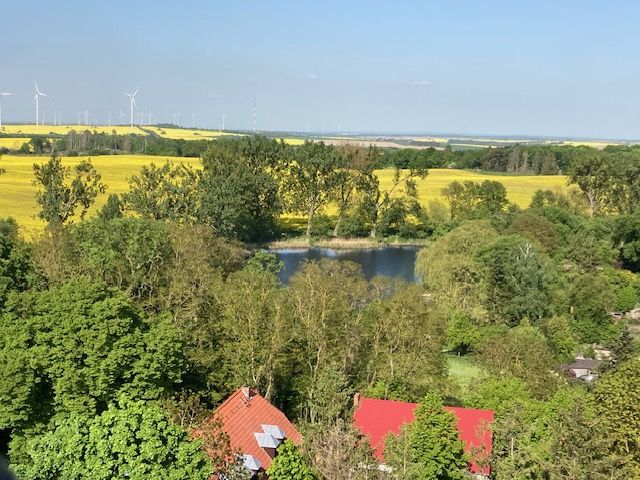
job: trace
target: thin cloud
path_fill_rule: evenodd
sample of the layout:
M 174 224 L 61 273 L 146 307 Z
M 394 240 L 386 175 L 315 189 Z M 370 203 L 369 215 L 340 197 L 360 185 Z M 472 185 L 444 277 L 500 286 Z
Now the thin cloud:
M 415 86 L 427 86 L 431 85 L 431 82 L 426 80 L 415 80 L 411 83 Z
M 320 77 L 318 75 L 311 73 L 307 73 L 306 72 L 305 77 L 311 80 L 316 80 Z

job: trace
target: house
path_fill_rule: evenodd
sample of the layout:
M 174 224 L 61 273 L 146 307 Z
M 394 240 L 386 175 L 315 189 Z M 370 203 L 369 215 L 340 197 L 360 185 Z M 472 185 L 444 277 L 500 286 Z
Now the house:
M 581 358 L 576 358 L 574 362 L 570 364 L 565 366 L 566 371 L 568 372 L 573 376 L 578 379 L 592 379 L 593 376 L 597 376 L 597 370 L 601 363 L 601 361 L 595 359 Z
M 415 418 L 414 412 L 419 404 L 406 402 L 368 398 L 356 395 L 355 399 L 354 426 L 369 438 L 375 457 L 384 463 L 384 443 L 388 433 L 399 434 L 401 430 L 402 425 L 411 423 Z M 490 427 L 494 418 L 494 412 L 490 410 L 484 410 L 454 407 L 444 407 L 455 415 L 457 423 L 457 428 L 464 446 L 465 452 L 469 454 L 472 460 L 469 466 L 470 472 L 478 478 L 488 478 L 490 469 L 486 462 L 492 451 L 492 438 Z
M 221 422 L 222 429 L 229 438 L 231 450 L 242 455 L 245 468 L 254 475 L 267 470 L 275 456 L 277 447 L 287 438 L 296 444 L 301 443 L 302 437 L 295 427 L 279 409 L 274 406 L 254 389 L 243 387 L 235 392 L 228 398 L 214 411 L 213 416 Z

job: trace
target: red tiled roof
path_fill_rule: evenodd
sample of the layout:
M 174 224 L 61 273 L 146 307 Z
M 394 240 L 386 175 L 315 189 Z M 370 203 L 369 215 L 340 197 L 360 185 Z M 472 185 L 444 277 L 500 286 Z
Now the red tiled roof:
M 265 450 L 259 446 L 254 434 L 263 432 L 262 425 L 276 425 L 285 433 L 286 438 L 297 444 L 301 443 L 302 437 L 295 427 L 280 410 L 275 407 L 262 396 L 252 391 L 252 396 L 248 399 L 243 389 L 239 389 L 220 405 L 215 411 L 213 415 L 218 417 L 222 423 L 222 429 L 229 437 L 231 449 L 246 455 L 252 455 L 261 463 L 264 470 L 268 469 L 272 460 Z
M 361 397 L 354 413 L 354 424 L 361 432 L 369 437 L 375 456 L 383 462 L 385 437 L 390 433 L 399 434 L 403 424 L 411 423 L 415 418 L 414 412 L 418 404 L 397 401 L 374 399 Z M 492 447 L 492 437 L 489 427 L 494 418 L 494 411 L 454 407 L 445 407 L 446 410 L 455 414 L 457 421 L 457 428 L 464 445 L 465 452 L 470 453 L 475 460 L 485 459 L 490 455 Z M 481 467 L 473 459 L 469 467 L 472 473 L 489 475 L 490 471 L 489 466 Z

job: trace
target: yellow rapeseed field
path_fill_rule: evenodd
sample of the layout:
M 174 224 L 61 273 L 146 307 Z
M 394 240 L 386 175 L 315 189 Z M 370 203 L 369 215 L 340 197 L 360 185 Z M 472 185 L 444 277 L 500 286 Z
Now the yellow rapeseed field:
M 0 158 L 0 167 L 7 171 L 0 178 L 0 217 L 12 216 L 20 223 L 26 236 L 30 236 L 42 227 L 43 223 L 35 218 L 36 208 L 34 197 L 36 189 L 32 184 L 33 173 L 32 164 L 47 161 L 48 157 L 40 157 L 5 155 Z M 417 182 L 418 191 L 421 201 L 425 203 L 433 199 L 442 199 L 441 190 L 455 180 L 470 180 L 474 181 L 495 180 L 502 182 L 506 188 L 509 200 L 522 207 L 528 206 L 532 195 L 537 189 L 568 189 L 565 176 L 527 176 L 505 175 L 449 169 L 432 169 L 426 178 Z M 162 164 L 168 159 L 176 163 L 182 162 L 195 166 L 200 166 L 199 159 L 179 157 L 162 157 L 138 155 L 91 156 L 92 163 L 101 174 L 104 182 L 108 187 L 107 192 L 99 197 L 92 211 L 103 205 L 109 193 L 122 193 L 128 189 L 127 179 L 139 172 L 140 168 L 151 163 Z M 388 187 L 392 183 L 393 170 L 378 170 L 382 188 Z M 67 165 L 72 166 L 89 157 L 69 157 L 62 160 Z
M 585 146 L 598 149 L 602 149 L 610 145 L 618 145 L 622 144 L 621 142 L 609 141 L 590 141 L 584 140 L 586 141 L 563 141 L 562 143 L 563 145 L 578 146 Z
M 24 143 L 28 143 L 31 139 L 27 137 L 16 137 L 14 138 L 10 137 L 0 137 L 0 146 L 8 149 L 15 150 L 19 149 Z
M 3 125 L 2 129 L 2 133 L 6 134 L 47 135 L 65 135 L 72 130 L 78 132 L 87 131 L 110 134 L 115 131 L 118 134 L 127 134 L 132 133 L 140 135 L 147 135 L 146 133 L 135 126 L 132 128 L 128 126 L 110 126 L 72 125 L 62 125 L 58 126 L 50 125 L 41 125 L 37 126 L 35 125 Z
M 188 140 L 213 139 L 223 136 L 239 136 L 240 134 L 230 132 L 215 130 L 186 129 L 180 128 L 168 128 L 152 126 L 145 126 L 144 129 L 153 132 L 162 137 L 179 140 L 179 139 Z
M 5 155 L 0 157 L 0 167 L 6 171 L 5 175 L 0 175 L 0 218 L 10 216 L 16 219 L 23 229 L 25 235 L 29 236 L 31 231 L 42 227 L 43 223 L 35 217 L 37 211 L 34 196 L 37 188 L 32 185 L 33 173 L 33 164 L 46 162 L 49 157 L 17 156 Z M 63 159 L 63 163 L 70 166 L 75 165 L 81 161 L 90 158 L 92 163 L 102 176 L 103 181 L 108 187 L 106 193 L 98 198 L 92 210 L 94 211 L 102 206 L 110 193 L 122 193 L 128 189 L 127 179 L 140 171 L 141 167 L 151 163 L 162 164 L 167 160 L 200 166 L 200 159 L 179 157 L 158 157 L 139 155 L 108 155 L 91 157 L 68 157 Z

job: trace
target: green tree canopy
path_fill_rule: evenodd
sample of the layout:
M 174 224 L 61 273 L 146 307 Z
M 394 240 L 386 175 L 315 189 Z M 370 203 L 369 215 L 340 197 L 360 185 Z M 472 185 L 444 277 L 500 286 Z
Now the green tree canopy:
M 270 480 L 314 480 L 315 478 L 312 469 L 308 465 L 303 455 L 290 440 L 285 440 L 277 449 L 277 454 L 267 471 Z
M 210 148 L 202 157 L 204 169 L 199 187 L 200 203 L 199 220 L 212 226 L 220 236 L 247 241 L 254 241 L 268 238 L 273 235 L 276 220 L 282 209 L 278 188 L 277 172 L 285 160 L 287 153 L 286 145 L 261 137 L 250 137 L 237 142 Z
M 529 241 L 517 235 L 512 235 L 499 239 L 479 252 L 479 258 L 484 267 L 484 273 L 486 289 L 486 306 L 489 312 L 495 316 L 497 320 L 513 326 L 519 323 L 522 319 L 527 318 L 534 320 L 542 318 L 548 309 L 550 287 L 549 283 L 551 279 L 547 272 L 549 267 L 543 258 Z
M 198 201 L 198 186 L 201 176 L 201 172 L 184 164 L 175 165 L 168 161 L 159 167 L 153 162 L 142 167 L 140 173 L 129 179 L 129 190 L 123 196 L 123 202 L 128 209 L 145 218 L 157 220 L 169 220 L 185 222 L 193 222 L 197 218 L 199 206 Z
M 495 181 L 486 180 L 481 183 L 466 180 L 462 182 L 456 181 L 452 182 L 449 186 L 442 190 L 442 193 L 449 203 L 451 211 L 452 219 L 479 218 L 500 212 L 505 209 L 508 204 L 506 196 L 506 190 L 502 183 Z
M 322 142 L 313 142 L 305 141 L 306 142 L 294 151 L 295 159 L 289 163 L 287 170 L 284 174 L 284 183 L 285 199 L 288 211 L 296 213 L 302 213 L 307 215 L 307 222 L 306 235 L 310 236 L 312 232 L 312 226 L 315 214 L 325 206 L 335 195 L 338 184 L 341 179 L 339 175 L 340 159 L 335 148 Z
M 72 480 L 145 480 L 153 478 L 171 480 L 208 480 L 213 472 L 199 441 L 189 441 L 187 432 L 179 427 L 172 425 L 166 415 L 158 406 L 140 401 L 123 401 L 117 405 L 113 404 L 98 416 L 91 418 L 76 413 L 55 423 L 52 430 L 27 438 L 20 450 L 12 452 L 12 464 L 20 479 L 28 480 L 45 480 L 57 478 Z
M 74 412 L 92 415 L 100 411 L 120 392 L 139 399 L 155 399 L 179 382 L 185 369 L 181 342 L 169 319 L 163 316 L 146 318 L 134 309 L 126 295 L 86 279 L 77 279 L 42 292 L 31 291 L 10 297 L 0 321 L 0 363 L 6 366 L 2 370 L 0 386 L 0 428 L 19 430 L 57 413 Z
M 80 217 L 83 218 L 99 194 L 104 193 L 106 187 L 101 181 L 101 177 L 89 160 L 83 160 L 73 168 L 62 165 L 61 159 L 54 155 L 44 164 L 34 164 L 34 185 L 39 188 L 35 198 L 40 210 L 37 216 L 51 225 L 62 225 L 72 217 L 80 206 Z
M 601 434 L 613 440 L 615 451 L 624 457 L 636 473 L 640 473 L 640 405 L 637 400 L 640 396 L 640 358 L 636 357 L 616 365 L 616 369 L 606 373 L 599 379 L 594 388 L 595 408 L 602 421 Z

